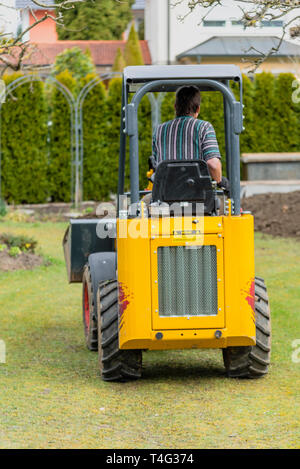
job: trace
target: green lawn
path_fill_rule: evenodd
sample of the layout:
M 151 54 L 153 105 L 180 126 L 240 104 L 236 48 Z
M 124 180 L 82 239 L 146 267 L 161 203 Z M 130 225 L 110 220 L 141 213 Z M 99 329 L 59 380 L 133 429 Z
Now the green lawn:
M 0 273 L 0 339 L 5 340 L 7 349 L 7 364 L 0 364 L 0 448 L 232 448 L 299 448 L 299 379 L 300 363 L 292 363 L 292 341 L 300 338 L 300 242 L 256 235 L 256 267 L 258 275 L 265 277 L 269 292 L 273 317 L 273 341 L 272 364 L 269 375 L 265 379 L 252 381 L 230 380 L 225 377 L 220 351 L 196 351 L 147 352 L 143 355 L 144 371 L 142 380 L 131 383 L 104 383 L 99 378 L 96 353 L 89 352 L 84 345 L 81 318 L 81 285 L 68 285 L 61 244 L 65 224 L 42 223 L 28 224 L 6 222 L 0 224 L 0 230 L 28 234 L 36 238 L 44 255 L 52 258 L 52 265 L 31 271 Z

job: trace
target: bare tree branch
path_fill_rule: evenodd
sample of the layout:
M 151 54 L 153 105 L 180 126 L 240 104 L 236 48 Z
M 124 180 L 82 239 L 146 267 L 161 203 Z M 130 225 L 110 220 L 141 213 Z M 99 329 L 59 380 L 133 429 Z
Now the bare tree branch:
M 82 3 L 86 1 L 84 0 L 63 0 L 60 2 L 55 3 L 55 5 L 51 4 L 50 5 L 45 3 L 46 2 L 41 2 L 37 0 L 31 0 L 32 2 L 33 3 L 40 7 L 41 7 L 44 9 L 61 9 L 74 8 L 76 3 Z
M 245 52 L 251 52 L 249 51 L 253 50 L 260 54 L 259 58 L 252 59 L 250 63 L 252 63 L 253 67 L 251 68 L 250 73 L 254 73 L 259 67 L 262 63 L 270 57 L 275 54 L 279 51 L 283 41 L 286 34 L 286 30 L 287 30 L 290 24 L 296 20 L 300 19 L 300 15 L 295 18 L 294 18 L 285 24 L 283 28 L 283 32 L 276 47 L 272 47 L 267 54 L 264 53 L 252 47 Z M 247 61 L 247 59 L 242 59 L 243 63 Z
M 85 2 L 85 0 L 62 0 L 54 4 L 48 4 L 47 1 L 31 0 L 35 5 L 46 10 L 42 18 L 38 19 L 35 14 L 33 5 L 29 7 L 31 14 L 34 19 L 33 23 L 14 38 L 11 38 L 12 34 L 0 34 L 0 64 L 3 64 L 0 75 L 1 76 L 5 73 L 8 68 L 17 71 L 21 69 L 24 58 L 29 49 L 30 44 L 24 40 L 28 32 L 43 22 L 49 19 L 53 21 L 58 25 L 63 26 L 63 11 L 68 9 L 75 8 L 75 5 L 81 3 Z M 0 5 L 8 8 L 15 9 L 15 7 L 1 3 Z M 51 10 L 56 13 L 51 14 Z
M 259 54 L 259 58 L 253 58 L 252 62 L 254 66 L 251 71 L 256 71 L 261 64 L 270 57 L 278 52 L 285 37 L 290 33 L 290 38 L 295 39 L 300 38 L 300 0 L 238 0 L 234 2 L 239 9 L 241 14 L 235 19 L 243 24 L 244 29 L 257 26 L 263 21 L 274 21 L 279 19 L 286 20 L 283 26 L 282 34 L 279 40 L 278 46 L 272 48 L 266 53 L 250 48 L 248 52 L 252 50 Z M 198 25 L 201 25 L 213 9 L 219 6 L 225 6 L 224 0 L 188 0 L 174 0 L 171 7 L 175 8 L 181 5 L 188 9 L 184 14 L 178 15 L 178 19 L 181 23 L 189 16 L 194 13 L 196 8 L 201 8 L 209 11 L 205 12 L 201 11 L 201 19 Z M 296 14 L 290 19 L 287 18 L 294 13 Z M 250 59 L 243 59 L 243 61 L 246 61 Z

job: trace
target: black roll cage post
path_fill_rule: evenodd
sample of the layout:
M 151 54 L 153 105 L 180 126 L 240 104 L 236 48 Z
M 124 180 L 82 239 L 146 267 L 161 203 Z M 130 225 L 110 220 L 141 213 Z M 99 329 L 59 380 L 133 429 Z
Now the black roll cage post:
M 233 215 L 240 215 L 240 159 L 239 136 L 243 129 L 242 81 L 238 79 L 240 86 L 240 101 L 236 101 L 235 97 L 229 86 L 229 80 L 202 79 L 160 79 L 147 82 L 140 87 L 135 93 L 130 103 L 128 105 L 128 85 L 123 78 L 120 142 L 119 169 L 118 197 L 124 193 L 125 166 L 126 152 L 126 136 L 129 135 L 130 172 L 131 204 L 137 204 L 139 201 L 139 170 L 138 135 L 138 107 L 142 98 L 147 92 L 160 90 L 167 91 L 172 91 L 177 88 L 184 85 L 197 85 L 201 90 L 210 91 L 220 91 L 223 96 L 224 116 L 225 120 L 224 124 L 226 152 L 226 164 L 227 176 L 231 185 L 231 196 L 233 203 Z M 117 212 L 119 215 L 119 205 Z

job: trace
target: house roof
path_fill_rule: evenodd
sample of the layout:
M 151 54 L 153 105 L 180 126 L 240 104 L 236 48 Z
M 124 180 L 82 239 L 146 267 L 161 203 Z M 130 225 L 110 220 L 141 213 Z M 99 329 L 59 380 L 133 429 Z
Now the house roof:
M 132 7 L 132 10 L 144 10 L 145 8 L 145 0 L 136 0 Z
M 257 57 L 261 56 L 261 53 L 268 54 L 272 47 L 278 47 L 280 39 L 274 36 L 217 36 L 211 38 L 188 50 L 178 55 L 176 59 L 180 59 L 184 57 L 206 56 L 215 57 L 225 56 L 230 57 L 238 57 L 242 56 L 251 57 Z M 272 56 L 280 57 L 287 56 L 300 56 L 300 46 L 283 40 L 279 50 L 275 52 Z
M 57 55 L 66 49 L 75 47 L 79 47 L 84 51 L 89 48 L 93 61 L 96 66 L 109 66 L 113 65 L 118 47 L 124 52 L 126 41 L 117 40 L 107 41 L 93 41 L 85 40 L 71 41 L 65 40 L 67 41 L 58 41 L 54 43 L 43 43 L 33 44 L 31 47 L 31 51 L 28 58 L 23 61 L 24 65 L 43 66 L 48 66 L 53 64 Z M 141 40 L 140 42 L 144 63 L 148 65 L 151 64 L 151 57 L 147 41 Z
M 38 3 L 46 5 L 44 6 L 46 7 L 39 6 L 32 2 L 32 0 L 16 0 L 16 8 L 19 9 L 31 8 L 34 10 L 44 10 L 48 9 L 53 6 L 53 8 L 55 4 L 55 0 L 38 0 Z

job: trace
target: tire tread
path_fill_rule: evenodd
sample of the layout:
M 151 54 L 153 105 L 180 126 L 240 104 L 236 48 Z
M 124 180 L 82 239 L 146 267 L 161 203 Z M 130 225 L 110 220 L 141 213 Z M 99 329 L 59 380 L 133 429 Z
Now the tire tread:
M 93 287 L 91 276 L 90 268 L 88 264 L 84 267 L 83 278 L 83 289 L 82 293 L 83 313 L 83 322 L 85 339 L 87 348 L 91 351 L 98 351 L 98 334 L 97 319 L 96 315 L 94 302 Z M 84 306 L 84 290 L 86 283 L 91 294 L 91 301 L 90 320 L 89 329 L 85 323 Z
M 101 374 L 103 381 L 120 381 L 122 382 L 140 378 L 142 369 L 142 350 L 123 350 L 119 349 L 119 345 L 118 338 L 119 334 L 118 315 L 118 286 L 117 281 L 109 281 L 107 282 L 100 282 L 97 295 L 98 327 L 98 339 L 99 365 Z
M 234 378 L 258 378 L 263 376 L 268 373 L 268 368 L 270 364 L 271 344 L 271 322 L 268 296 L 266 287 L 263 279 L 255 277 L 255 295 L 256 299 L 255 304 L 256 328 L 256 345 L 244 347 L 228 347 L 223 350 L 223 357 L 226 370 L 228 376 Z

